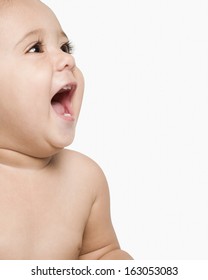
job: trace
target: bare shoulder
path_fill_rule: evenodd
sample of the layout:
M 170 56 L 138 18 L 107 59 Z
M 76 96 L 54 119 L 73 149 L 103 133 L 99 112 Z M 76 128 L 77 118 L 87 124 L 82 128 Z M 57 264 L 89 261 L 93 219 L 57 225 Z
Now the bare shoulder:
M 71 177 L 75 177 L 81 181 L 84 181 L 85 185 L 87 185 L 94 189 L 94 191 L 98 191 L 102 188 L 106 188 L 107 186 L 107 182 L 104 173 L 101 168 L 94 160 L 87 156 L 79 152 L 73 150 L 63 149 L 59 154 L 55 156 L 55 160 L 54 161 L 60 171 L 66 174 L 71 175 Z
M 60 162 L 58 163 L 67 167 L 76 168 L 76 170 L 80 171 L 81 172 L 93 172 L 94 175 L 103 175 L 102 169 L 100 167 L 94 160 L 89 157 L 88 156 L 76 151 L 72 150 L 64 149 L 56 156 L 56 160 L 57 160 Z
M 73 204 L 76 199 L 76 206 L 73 207 L 79 210 L 75 211 L 76 215 L 76 218 L 74 222 L 79 220 L 83 226 L 82 243 L 79 255 L 79 260 L 105 259 L 131 259 L 131 257 L 126 253 L 120 250 L 120 247 L 111 221 L 110 210 L 110 196 L 107 181 L 103 172 L 99 165 L 93 160 L 87 156 L 75 151 L 69 150 L 63 150 L 54 158 L 54 163 L 59 172 L 63 172 L 63 176 L 61 176 L 65 181 L 68 186 L 66 190 L 70 190 L 70 197 L 74 197 Z

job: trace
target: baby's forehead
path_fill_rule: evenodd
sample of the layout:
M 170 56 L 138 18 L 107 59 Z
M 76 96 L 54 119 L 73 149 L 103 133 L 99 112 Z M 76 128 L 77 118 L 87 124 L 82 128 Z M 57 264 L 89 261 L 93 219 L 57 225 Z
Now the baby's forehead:
M 13 9 L 17 8 L 18 6 L 18 4 L 23 4 L 25 0 L 0 0 L 0 16 L 3 13 L 5 13 L 7 9 L 8 9 L 8 10 L 12 8 Z M 31 0 L 27 0 L 28 2 Z
M 8 46 L 12 46 L 18 42 L 22 37 L 31 32 L 35 30 L 39 30 L 39 35 L 46 38 L 58 37 L 63 34 L 62 28 L 57 18 L 51 9 L 45 4 L 39 0 L 0 0 L 0 35 L 1 41 L 5 42 L 4 46 L 1 43 L 0 48 L 1 49 L 5 46 L 8 48 Z M 37 31 L 35 35 L 33 32 L 33 35 L 37 37 Z M 3 40 L 2 35 L 4 38 Z

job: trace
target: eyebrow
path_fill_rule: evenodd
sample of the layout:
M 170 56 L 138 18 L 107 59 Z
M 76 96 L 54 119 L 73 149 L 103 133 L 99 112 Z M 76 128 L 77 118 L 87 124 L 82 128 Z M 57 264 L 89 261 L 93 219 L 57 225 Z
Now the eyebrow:
M 43 29 L 36 29 L 34 30 L 33 30 L 27 33 L 17 42 L 16 46 L 20 44 L 22 42 L 27 38 L 33 35 L 38 35 L 36 34 L 44 33 Z M 65 34 L 63 30 L 61 30 L 60 35 L 62 35 L 62 36 L 67 38 L 68 41 L 68 36 Z

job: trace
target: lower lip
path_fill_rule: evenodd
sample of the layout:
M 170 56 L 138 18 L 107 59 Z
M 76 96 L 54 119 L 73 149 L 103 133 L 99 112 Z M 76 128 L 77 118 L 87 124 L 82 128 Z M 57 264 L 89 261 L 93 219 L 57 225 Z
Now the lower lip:
M 71 115 L 58 115 L 58 116 L 66 121 L 73 122 L 75 121 L 75 118 Z
M 75 117 L 73 115 L 69 114 L 65 115 L 59 114 L 52 108 L 52 109 L 56 116 L 57 116 L 63 120 L 69 122 L 74 122 L 75 121 Z

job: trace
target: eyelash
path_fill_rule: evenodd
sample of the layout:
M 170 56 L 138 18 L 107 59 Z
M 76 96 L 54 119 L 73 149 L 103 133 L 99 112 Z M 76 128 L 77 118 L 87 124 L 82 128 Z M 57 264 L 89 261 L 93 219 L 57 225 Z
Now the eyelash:
M 41 53 L 45 52 L 43 50 L 44 45 L 41 41 L 37 41 L 27 52 L 28 53 L 34 53 L 39 52 L 37 53 Z M 73 49 L 74 49 L 72 44 L 71 42 L 67 42 L 65 43 L 61 46 L 61 50 L 66 53 L 71 54 L 73 53 Z M 38 47 L 38 51 L 35 50 L 37 50 Z M 34 50 L 36 51 L 32 51 L 33 50 Z
M 72 44 L 70 41 L 65 43 L 61 46 L 62 51 L 63 51 L 69 54 L 72 54 L 74 49 Z M 66 52 L 64 49 L 62 48 L 66 48 Z

